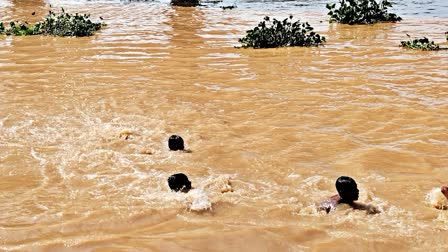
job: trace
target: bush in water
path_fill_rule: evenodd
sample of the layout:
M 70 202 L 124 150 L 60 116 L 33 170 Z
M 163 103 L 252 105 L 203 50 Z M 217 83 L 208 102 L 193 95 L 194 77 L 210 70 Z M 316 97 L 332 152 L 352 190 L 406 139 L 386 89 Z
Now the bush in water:
M 429 39 L 425 37 L 421 38 L 419 38 L 412 40 L 412 39 L 408 41 L 401 41 L 401 47 L 412 49 L 417 49 L 427 51 L 432 51 L 439 50 L 441 49 L 438 44 L 435 44 L 434 41 L 429 41 Z
M 373 24 L 379 22 L 393 22 L 402 21 L 401 17 L 397 16 L 398 15 L 392 13 L 388 13 L 387 8 L 392 6 L 392 4 L 386 0 L 382 0 L 379 4 L 374 0 L 339 0 L 340 5 L 337 10 L 335 3 L 326 5 L 326 8 L 329 9 L 328 15 L 330 16 L 330 22 L 335 22 L 352 25 L 357 24 Z
M 39 22 L 34 25 L 30 25 L 25 22 L 17 24 L 14 22 L 10 22 L 10 28 L 5 28 L 3 24 L 0 21 L 0 34 L 4 33 L 7 35 L 15 35 L 19 36 L 24 35 L 36 35 L 43 34 L 41 35 L 63 36 L 61 37 L 70 36 L 83 37 L 92 35 L 103 26 L 106 24 L 102 23 L 96 23 L 91 21 L 88 14 L 79 15 L 78 12 L 74 15 L 66 13 L 62 7 L 62 13 L 58 14 L 50 11 L 47 17 L 41 22 Z
M 5 28 L 3 24 L 4 23 L 0 23 L 0 34 L 3 33 L 4 33 L 7 35 L 15 35 L 19 36 L 26 35 L 34 35 L 35 33 L 33 27 L 29 27 L 27 24 L 23 24 L 21 23 L 17 24 L 14 22 L 10 22 L 10 28 Z
M 281 21 L 275 19 L 271 22 L 269 17 L 267 15 L 263 21 L 258 24 L 258 26 L 253 29 L 247 31 L 245 37 L 239 39 L 239 42 L 242 43 L 242 47 L 265 48 L 270 48 L 290 46 L 304 46 L 306 47 L 322 45 L 325 41 L 325 37 L 313 32 L 314 28 L 310 26 L 308 22 L 302 23 L 299 21 L 292 22 L 293 15 Z

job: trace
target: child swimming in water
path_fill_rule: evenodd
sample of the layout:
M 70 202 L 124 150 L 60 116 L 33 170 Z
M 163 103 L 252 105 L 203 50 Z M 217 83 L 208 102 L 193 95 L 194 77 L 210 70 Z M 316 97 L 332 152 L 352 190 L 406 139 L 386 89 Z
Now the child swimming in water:
M 184 150 L 184 141 L 182 137 L 177 135 L 172 135 L 168 140 L 168 145 L 170 150 L 173 151 Z
M 326 200 L 320 203 L 318 210 L 324 210 L 328 213 L 336 208 L 337 205 L 342 204 L 347 204 L 354 209 L 365 210 L 370 214 L 375 214 L 380 212 L 376 207 L 355 202 L 359 197 L 359 191 L 356 183 L 354 179 L 346 176 L 342 176 L 337 179 L 335 184 L 338 194 L 333 196 Z
M 182 173 L 178 173 L 170 176 L 167 181 L 169 186 L 172 191 L 178 192 L 178 191 L 186 193 L 190 191 L 192 188 L 191 183 L 186 175 Z
M 182 137 L 178 135 L 171 135 L 168 140 L 168 146 L 171 152 L 172 151 L 181 151 L 185 153 L 191 153 L 192 151 L 188 149 L 185 149 L 184 141 Z

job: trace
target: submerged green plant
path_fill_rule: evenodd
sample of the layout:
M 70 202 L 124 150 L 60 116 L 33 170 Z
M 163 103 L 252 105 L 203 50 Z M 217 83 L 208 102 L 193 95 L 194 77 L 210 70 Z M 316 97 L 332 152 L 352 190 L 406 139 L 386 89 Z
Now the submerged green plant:
M 28 23 L 22 23 L 10 22 L 9 24 L 9 28 L 5 27 L 4 23 L 2 22 L 0 22 L 0 34 L 13 35 L 19 36 L 28 35 L 33 35 L 35 34 L 34 27 L 29 25 Z
M 382 0 L 379 4 L 374 0 L 339 0 L 340 5 L 337 9 L 335 3 L 326 5 L 326 8 L 329 9 L 328 15 L 330 16 L 330 22 L 335 22 L 352 25 L 357 24 L 373 24 L 379 22 L 393 22 L 402 21 L 401 17 L 397 16 L 398 15 L 392 13 L 388 13 L 387 8 L 393 5 L 387 0 Z
M 14 22 L 10 22 L 10 28 L 5 30 L 5 34 L 8 35 L 24 36 L 25 35 L 33 35 L 34 33 L 34 29 L 26 24 L 21 23 L 17 24 Z
M 48 15 L 44 20 L 33 25 L 29 25 L 28 23 L 20 23 L 10 22 L 10 28 L 5 28 L 3 24 L 0 21 L 0 34 L 4 33 L 7 35 L 14 35 L 18 36 L 27 35 L 36 35 L 40 34 L 44 35 L 61 36 L 74 36 L 78 37 L 91 36 L 96 31 L 106 24 L 102 23 L 95 23 L 90 20 L 90 15 L 86 14 L 80 15 L 77 13 L 74 15 L 66 13 L 62 7 L 62 13 L 58 14 L 50 10 Z
M 401 47 L 412 49 L 417 49 L 425 51 L 434 51 L 439 50 L 441 49 L 438 44 L 435 44 L 434 41 L 429 41 L 429 39 L 425 37 L 421 38 L 419 38 L 412 40 L 412 39 L 408 41 L 401 41 Z M 409 34 L 408 37 L 410 37 Z
M 247 33 L 244 37 L 239 39 L 239 42 L 242 43 L 242 47 L 265 48 L 271 48 L 289 46 L 304 46 L 306 47 L 322 45 L 325 41 L 325 37 L 313 32 L 314 28 L 310 26 L 308 22 L 302 23 L 299 20 L 292 22 L 293 15 L 281 21 L 273 18 L 272 23 L 270 19 L 267 15 L 263 21 L 259 23 L 257 27 L 246 32 Z
M 84 14 L 80 15 L 77 13 L 74 15 L 67 13 L 62 8 L 62 13 L 58 14 L 51 11 L 44 21 L 35 24 L 34 29 L 36 31 L 40 34 L 58 36 L 74 36 L 78 37 L 91 36 L 96 31 L 106 24 L 91 22 L 89 14 Z

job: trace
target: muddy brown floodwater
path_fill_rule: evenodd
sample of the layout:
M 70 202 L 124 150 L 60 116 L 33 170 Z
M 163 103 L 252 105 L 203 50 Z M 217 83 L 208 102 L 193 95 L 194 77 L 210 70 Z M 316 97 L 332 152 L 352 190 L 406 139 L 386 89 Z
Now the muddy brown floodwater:
M 425 36 L 446 46 L 444 32 L 448 31 L 448 10 L 444 1 L 396 1 L 403 22 L 361 26 L 329 24 L 324 7 L 315 8 L 308 2 L 235 2 L 241 7 L 223 11 L 217 3 L 195 8 L 175 8 L 163 2 L 73 1 L 0 1 L 1 21 L 19 20 L 38 21 L 52 8 L 64 7 L 67 12 L 90 13 L 96 21 L 100 15 L 109 26 L 89 38 L 28 37 L 0 36 L 0 250 L 37 251 L 410 251 L 447 251 L 448 212 L 431 208 L 425 199 L 430 190 L 448 182 L 448 51 L 430 52 L 406 50 L 398 47 L 400 40 L 407 40 L 406 33 L 416 37 Z M 289 14 L 308 22 L 327 38 L 327 45 L 319 48 L 287 48 L 260 50 L 234 48 L 247 29 L 254 27 L 266 15 L 285 19 Z M 378 206 L 383 213 L 371 215 L 342 206 L 328 215 L 315 210 L 315 204 L 335 193 L 334 182 L 341 175 L 352 176 L 359 184 L 361 202 Z M 186 172 L 196 189 L 187 194 L 170 192 L 166 180 L 170 174 Z M 181 134 L 192 153 L 169 152 L 166 139 L 172 134 Z M 325 1 L 309 2 L 322 5 Z

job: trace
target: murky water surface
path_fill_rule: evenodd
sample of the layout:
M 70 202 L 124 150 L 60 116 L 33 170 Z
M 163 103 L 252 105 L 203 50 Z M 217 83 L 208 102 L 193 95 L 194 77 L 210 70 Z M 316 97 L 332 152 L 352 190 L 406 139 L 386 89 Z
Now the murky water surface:
M 67 251 L 303 251 L 401 251 L 418 250 L 445 251 L 448 246 L 448 211 L 437 210 L 427 205 L 424 197 L 433 188 L 448 182 L 448 51 L 424 52 L 401 49 L 397 44 L 409 34 L 416 37 L 425 36 L 446 46 L 444 32 L 448 31 L 447 1 L 397 1 L 394 10 L 404 18 L 402 23 L 359 26 L 328 24 L 324 0 L 310 1 L 272 2 L 255 1 L 211 3 L 199 8 L 176 8 L 162 2 L 75 1 L 12 1 L 0 0 L 0 15 L 3 21 L 18 20 L 38 21 L 45 16 L 51 5 L 55 10 L 63 6 L 67 12 L 91 13 L 96 21 L 100 15 L 109 26 L 90 38 L 22 37 L 0 37 L 0 250 Z M 267 15 L 284 19 L 290 14 L 307 21 L 328 39 L 328 44 L 319 48 L 286 48 L 263 50 L 237 49 L 238 39 Z M 339 175 L 351 175 L 359 184 L 361 202 L 378 206 L 383 213 L 371 215 L 342 206 L 328 215 L 316 211 L 315 204 L 335 193 L 334 182 Z M 166 180 L 169 174 L 186 172 L 196 189 L 187 194 L 170 192 Z M 172 133 L 183 136 L 191 153 L 169 152 L 166 141 Z M 118 136 L 124 129 L 134 133 L 127 140 Z M 223 11 L 219 6 L 234 4 L 239 8 Z

